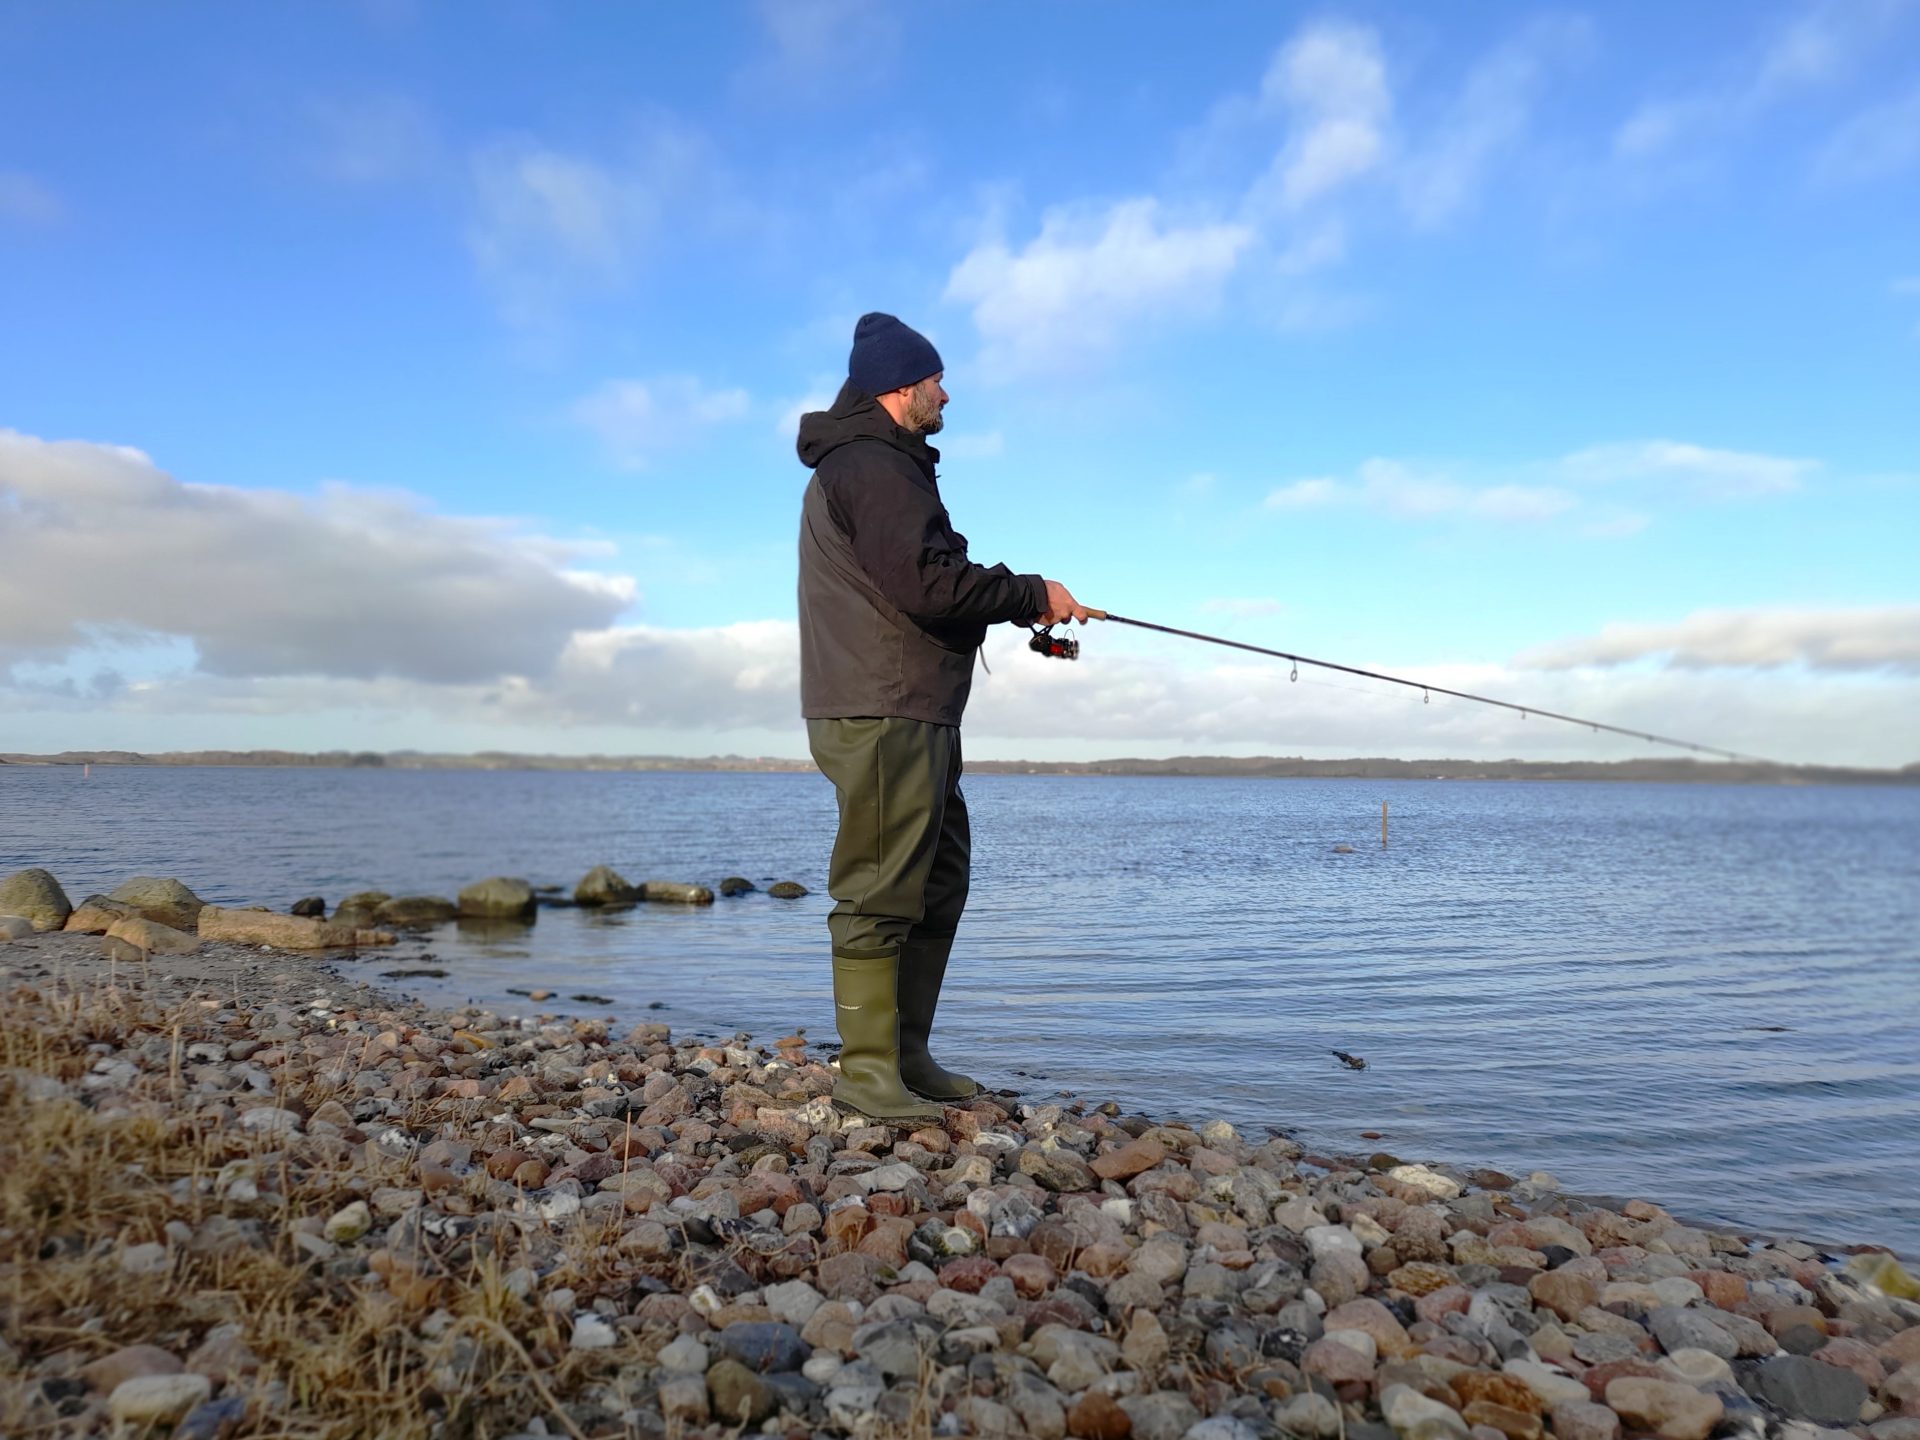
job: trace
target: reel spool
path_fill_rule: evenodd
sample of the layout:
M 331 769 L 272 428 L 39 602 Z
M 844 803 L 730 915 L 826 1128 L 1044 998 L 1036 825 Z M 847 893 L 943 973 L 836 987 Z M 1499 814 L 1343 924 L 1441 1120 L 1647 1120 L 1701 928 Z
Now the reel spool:
M 1042 656 L 1070 661 L 1079 658 L 1080 642 L 1069 634 L 1054 635 L 1052 626 L 1042 627 L 1033 627 L 1033 633 L 1029 643 L 1029 648 Z

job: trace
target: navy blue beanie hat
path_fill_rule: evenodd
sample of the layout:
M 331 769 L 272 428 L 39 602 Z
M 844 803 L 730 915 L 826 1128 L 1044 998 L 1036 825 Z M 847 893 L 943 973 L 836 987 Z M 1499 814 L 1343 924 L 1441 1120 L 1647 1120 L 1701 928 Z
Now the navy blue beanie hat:
M 856 386 L 874 397 L 909 386 L 945 370 L 936 348 L 922 335 L 890 314 L 871 312 L 857 320 L 849 363 L 848 379 Z

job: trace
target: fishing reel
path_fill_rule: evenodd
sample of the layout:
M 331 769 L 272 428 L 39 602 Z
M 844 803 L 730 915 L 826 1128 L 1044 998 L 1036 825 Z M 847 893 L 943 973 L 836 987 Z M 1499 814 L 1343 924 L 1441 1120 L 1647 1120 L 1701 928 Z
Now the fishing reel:
M 1029 648 L 1042 656 L 1067 660 L 1076 660 L 1079 656 L 1080 642 L 1069 634 L 1054 635 L 1053 626 L 1033 627 L 1033 633 L 1029 643 Z

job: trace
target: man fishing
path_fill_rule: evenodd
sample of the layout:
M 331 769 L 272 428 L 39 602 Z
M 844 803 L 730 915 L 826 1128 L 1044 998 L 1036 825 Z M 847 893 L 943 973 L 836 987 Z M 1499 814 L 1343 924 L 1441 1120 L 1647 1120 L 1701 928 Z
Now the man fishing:
M 799 614 L 802 703 L 813 758 L 837 790 L 840 822 L 828 872 L 835 1014 L 842 1045 L 834 1105 L 880 1120 L 938 1121 L 941 1105 L 977 1094 L 977 1083 L 934 1062 L 928 1041 L 950 953 L 969 887 L 971 830 L 962 793 L 960 728 L 977 653 L 990 624 L 1084 622 L 1089 614 L 1059 582 L 973 562 L 941 499 L 935 469 L 940 455 L 926 440 L 942 428 L 944 362 L 926 338 L 890 314 L 864 314 L 856 324 L 846 381 L 829 410 L 803 415 L 796 444 L 801 461 L 814 472 L 805 492 L 799 538 Z

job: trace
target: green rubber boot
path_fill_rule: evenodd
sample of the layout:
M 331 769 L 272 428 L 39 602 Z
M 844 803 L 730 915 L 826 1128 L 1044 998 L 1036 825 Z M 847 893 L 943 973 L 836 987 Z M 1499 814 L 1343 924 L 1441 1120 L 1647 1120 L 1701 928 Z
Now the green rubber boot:
M 916 1094 L 931 1100 L 950 1101 L 964 1100 L 980 1093 L 980 1086 L 968 1076 L 945 1069 L 933 1060 L 927 1047 L 952 944 L 952 937 L 908 939 L 901 952 L 898 983 L 900 1073 L 905 1086 Z
M 942 1107 L 919 1100 L 903 1086 L 900 1068 L 900 1021 L 896 987 L 900 966 L 897 954 L 849 955 L 837 953 L 833 956 L 834 995 L 837 1027 L 842 1041 L 839 1076 L 831 1100 L 837 1109 L 885 1121 L 941 1122 Z

